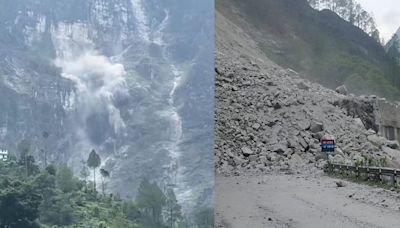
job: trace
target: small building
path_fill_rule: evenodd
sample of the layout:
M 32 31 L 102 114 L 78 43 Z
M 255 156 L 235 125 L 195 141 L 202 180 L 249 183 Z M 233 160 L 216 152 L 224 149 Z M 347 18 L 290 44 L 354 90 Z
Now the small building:
M 399 104 L 394 103 L 381 99 L 375 101 L 375 111 L 374 109 L 375 115 L 376 123 L 382 136 L 389 140 L 396 140 L 400 143 L 400 108 Z
M 0 161 L 7 161 L 9 158 L 9 154 L 7 150 L 4 150 L 0 149 Z

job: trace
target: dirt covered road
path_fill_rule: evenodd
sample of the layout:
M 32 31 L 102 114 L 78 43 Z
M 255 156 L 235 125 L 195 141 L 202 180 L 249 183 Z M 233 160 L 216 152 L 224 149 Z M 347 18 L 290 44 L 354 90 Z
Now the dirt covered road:
M 337 188 L 335 180 L 322 174 L 311 177 L 291 175 L 262 176 L 248 177 L 244 176 L 238 177 L 227 177 L 217 176 L 216 181 L 216 227 L 223 228 L 265 228 L 270 227 L 317 228 L 350 228 L 355 227 L 370 228 L 389 228 L 400 227 L 400 194 L 396 192 L 348 182 L 344 182 L 346 187 Z

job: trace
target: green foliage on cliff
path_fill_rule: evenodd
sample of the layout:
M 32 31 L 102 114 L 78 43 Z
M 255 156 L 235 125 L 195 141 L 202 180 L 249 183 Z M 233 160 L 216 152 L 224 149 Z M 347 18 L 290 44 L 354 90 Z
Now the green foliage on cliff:
M 26 176 L 26 168 L 22 159 L 15 159 L 8 162 L 0 162 L 0 198 L 0 227 L 23 227 L 27 228 L 34 227 L 140 227 L 137 217 L 126 213 L 123 209 L 123 205 L 128 202 L 113 196 L 101 196 L 87 187 L 85 182 L 76 178 L 68 167 L 64 166 L 56 167 L 52 165 L 45 169 L 41 169 L 33 163 L 35 167 L 35 171 Z

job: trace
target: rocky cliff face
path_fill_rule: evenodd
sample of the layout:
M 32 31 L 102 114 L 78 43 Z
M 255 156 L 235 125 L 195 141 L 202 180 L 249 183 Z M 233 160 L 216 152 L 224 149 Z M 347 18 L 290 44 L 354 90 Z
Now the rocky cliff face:
M 388 141 L 375 133 L 374 104 L 374 97 L 356 97 L 352 95 L 344 95 L 303 79 L 294 71 L 290 69 L 284 69 L 269 60 L 254 41 L 236 24 L 226 18 L 221 14 L 217 12 L 216 96 L 216 166 L 219 173 L 227 174 L 262 173 L 275 171 L 310 170 L 322 168 L 327 160 L 327 156 L 320 152 L 320 138 L 335 138 L 337 145 L 336 152 L 328 156 L 330 161 L 341 163 L 353 163 L 367 160 L 386 161 L 388 166 L 398 166 L 400 152 L 397 143 Z
M 30 140 L 33 152 L 40 161 L 44 161 L 43 149 L 48 152 L 47 160 L 69 164 L 78 172 L 91 149 L 96 149 L 102 157 L 104 167 L 113 173 L 108 189 L 124 196 L 133 196 L 141 179 L 147 177 L 174 188 L 180 201 L 185 203 L 186 208 L 192 208 L 199 203 L 211 204 L 213 144 L 212 132 L 213 100 L 212 54 L 213 48 L 213 30 L 212 1 L 154 1 L 132 0 L 39 1 L 27 0 L 7 1 L 0 3 L 0 117 L 0 144 L 11 151 L 16 151 L 16 144 L 23 139 Z M 44 130 L 51 135 L 46 139 L 41 136 Z

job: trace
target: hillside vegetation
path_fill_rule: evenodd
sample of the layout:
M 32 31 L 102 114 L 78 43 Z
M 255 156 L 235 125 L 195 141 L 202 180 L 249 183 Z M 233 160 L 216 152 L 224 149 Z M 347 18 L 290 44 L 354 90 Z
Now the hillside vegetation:
M 320 11 L 313 9 L 306 0 L 250 0 L 245 2 L 238 0 L 218 0 L 217 5 L 217 10 L 240 27 L 253 38 L 261 49 L 269 57 L 282 66 L 294 69 L 302 75 L 323 85 L 330 88 L 335 88 L 340 85 L 345 84 L 354 94 L 375 94 L 393 100 L 398 100 L 400 96 L 400 86 L 398 65 L 372 33 L 368 34 L 358 27 L 356 23 L 347 21 L 334 12 L 328 9 Z
M 314 8 L 318 10 L 327 9 L 331 10 L 337 14 L 342 18 L 349 22 L 353 25 L 358 27 L 375 39 L 375 40 L 380 41 L 379 32 L 376 25 L 375 21 L 372 15 L 362 8 L 362 6 L 355 0 L 308 0 L 309 4 Z
M 64 165 L 55 166 L 51 164 L 44 168 L 39 167 L 32 156 L 24 152 L 19 158 L 13 157 L 8 161 L 0 161 L 0 215 L 0 227 L 5 228 L 73 227 L 110 228 L 174 228 L 197 227 L 202 228 L 212 227 L 213 222 L 211 209 L 204 208 L 196 212 L 193 221 L 188 221 L 183 214 L 172 189 L 165 189 L 161 190 L 157 183 L 144 179 L 138 187 L 138 195 L 135 200 L 131 199 L 124 199 L 117 195 L 106 193 L 105 178 L 110 178 L 109 172 L 101 168 L 100 172 L 102 177 L 101 186 L 102 192 L 95 191 L 95 182 L 87 180 L 89 168 L 96 169 L 99 165 L 100 157 L 93 150 L 87 161 L 88 166 L 82 169 L 83 180 L 78 179 L 68 167 Z

